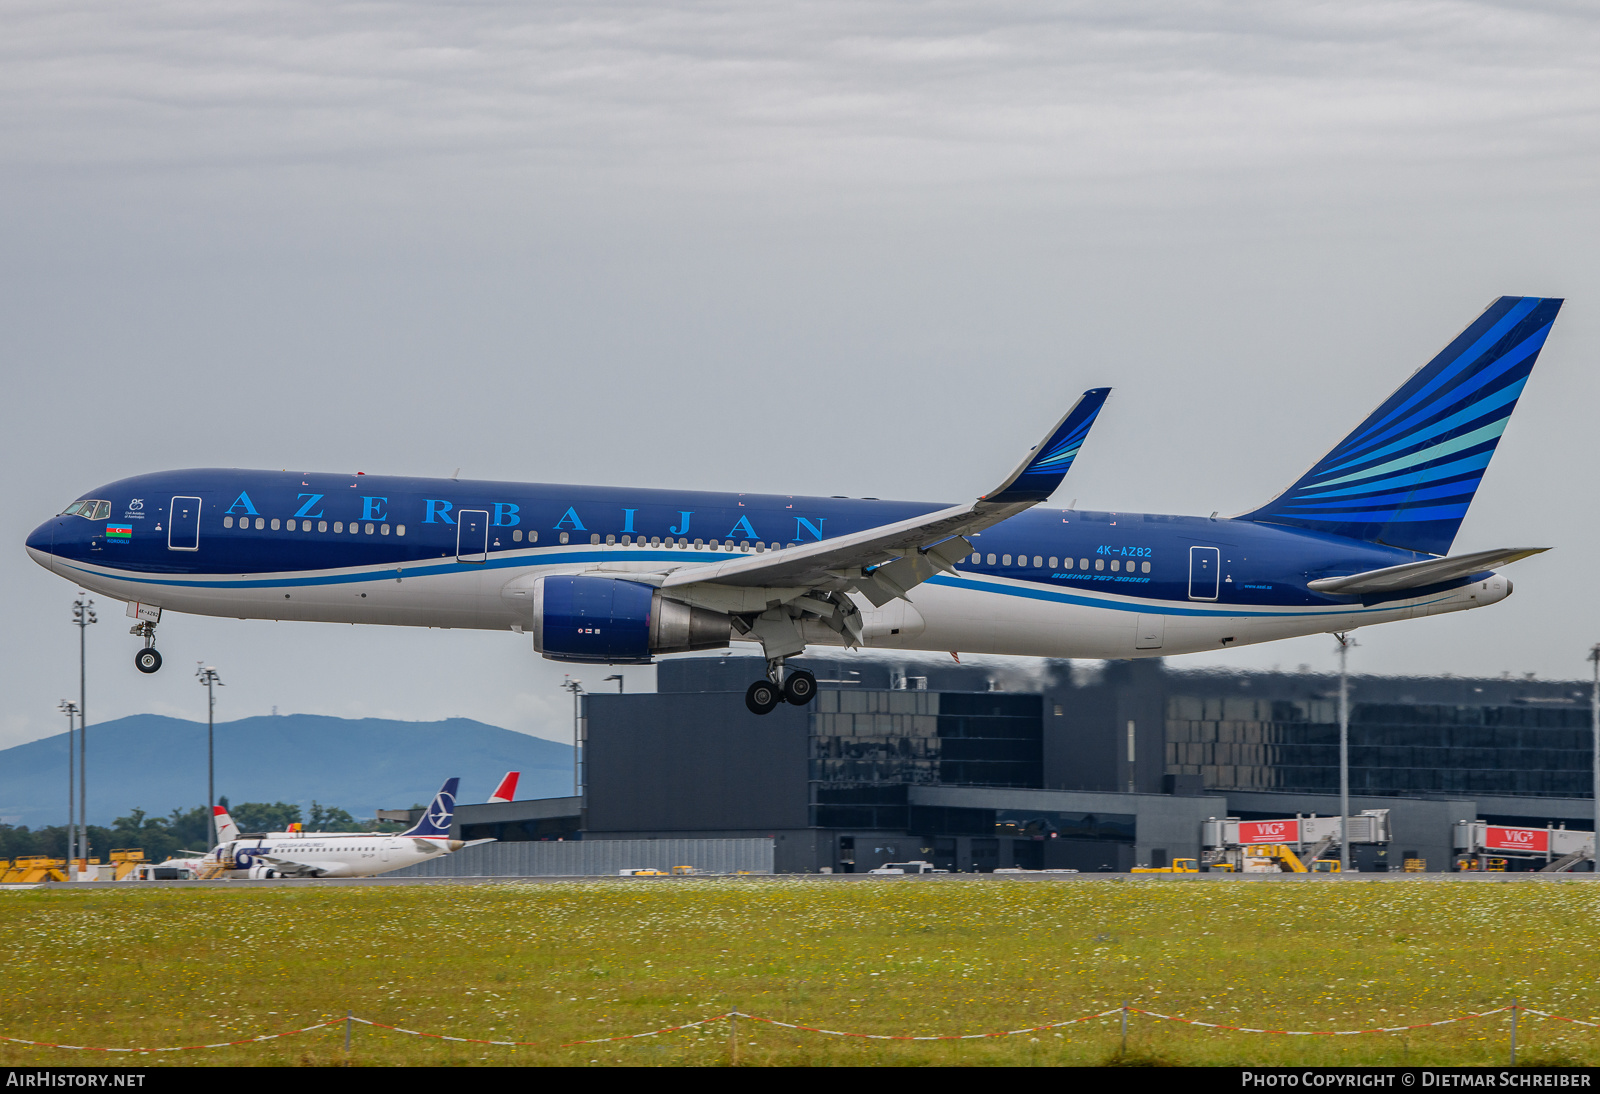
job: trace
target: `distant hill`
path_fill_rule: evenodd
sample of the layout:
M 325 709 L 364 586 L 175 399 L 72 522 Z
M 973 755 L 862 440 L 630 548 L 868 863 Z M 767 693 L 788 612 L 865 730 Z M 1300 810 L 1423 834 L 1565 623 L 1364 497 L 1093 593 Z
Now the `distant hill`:
M 307 811 L 312 800 L 370 819 L 378 808 L 397 809 L 428 801 L 447 776 L 461 776 L 460 802 L 484 802 L 506 770 L 521 770 L 518 799 L 569 795 L 572 791 L 572 747 L 462 718 L 431 722 L 286 715 L 254 717 L 215 725 L 216 793 L 234 802 L 291 802 Z M 204 804 L 206 796 L 206 725 L 160 715 L 137 715 L 88 726 L 88 820 L 103 826 L 139 807 L 152 816 Z M 64 823 L 67 797 L 67 736 L 62 734 L 0 751 L 0 819 L 33 827 Z

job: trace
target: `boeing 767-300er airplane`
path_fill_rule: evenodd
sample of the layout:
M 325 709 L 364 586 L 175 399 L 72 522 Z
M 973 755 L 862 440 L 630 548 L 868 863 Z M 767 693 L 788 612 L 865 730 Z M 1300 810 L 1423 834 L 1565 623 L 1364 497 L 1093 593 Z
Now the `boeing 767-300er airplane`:
M 164 611 L 250 618 L 497 629 L 530 634 L 545 658 L 582 663 L 642 664 L 659 655 L 759 643 L 769 676 L 750 685 L 746 703 L 758 714 L 813 698 L 815 678 L 783 666 L 809 644 L 1119 660 L 1209 650 L 1474 608 L 1504 599 L 1512 584 L 1493 569 L 1542 549 L 1512 548 L 1447 555 L 1562 302 L 1558 299 L 1502 297 L 1281 495 L 1256 510 L 1225 519 L 1079 510 L 1045 505 L 1070 468 L 1109 391 L 1090 389 L 999 486 L 974 501 L 953 506 L 912 502 L 222 469 L 169 471 L 123 479 L 87 493 L 27 537 L 33 559 L 79 586 L 126 601 L 144 642 L 135 659 L 145 673 L 160 668 L 154 630 Z

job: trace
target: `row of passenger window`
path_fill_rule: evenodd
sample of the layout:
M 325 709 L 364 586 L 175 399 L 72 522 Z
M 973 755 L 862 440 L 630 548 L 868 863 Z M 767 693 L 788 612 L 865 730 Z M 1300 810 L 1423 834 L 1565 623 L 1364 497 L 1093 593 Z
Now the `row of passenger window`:
M 1031 556 L 1032 568 L 1044 568 L 1047 562 L 1049 570 L 1074 570 L 1075 560 L 1071 557 L 1059 559 L 1053 556 L 1046 559 L 1042 556 Z M 997 554 L 989 553 L 986 557 L 981 553 L 974 553 L 969 560 L 972 565 L 997 565 Z M 1098 558 L 1093 561 L 1093 570 L 1104 571 L 1107 567 L 1107 559 Z M 1013 556 L 1009 554 L 999 555 L 999 565 L 1010 567 L 1013 563 Z M 1029 560 L 1027 555 L 1017 555 L 1015 561 L 1016 567 L 1028 567 Z M 1076 568 L 1084 570 L 1090 569 L 1090 558 L 1076 559 Z M 1122 560 L 1110 559 L 1109 568 L 1113 573 L 1122 570 Z M 1139 564 L 1139 572 L 1151 573 L 1151 562 L 1145 561 Z M 1126 564 L 1126 572 L 1135 572 L 1136 563 L 1129 559 Z
M 284 523 L 278 518 L 255 517 L 253 526 L 257 530 L 265 530 L 270 524 L 270 529 L 276 531 L 283 527 L 290 531 L 313 532 L 313 520 L 298 521 L 292 517 Z M 391 526 L 386 523 L 379 524 L 371 523 L 349 522 L 348 529 L 349 534 L 391 534 Z M 345 522 L 335 521 L 332 525 L 332 532 L 339 534 L 347 532 Z M 251 517 L 239 517 L 237 525 L 242 531 L 251 527 Z M 329 532 L 329 521 L 316 521 L 315 531 L 321 533 Z M 224 528 L 234 528 L 236 518 L 225 515 L 223 522 Z M 406 535 L 406 526 L 402 524 L 393 526 L 394 535 L 402 536 Z

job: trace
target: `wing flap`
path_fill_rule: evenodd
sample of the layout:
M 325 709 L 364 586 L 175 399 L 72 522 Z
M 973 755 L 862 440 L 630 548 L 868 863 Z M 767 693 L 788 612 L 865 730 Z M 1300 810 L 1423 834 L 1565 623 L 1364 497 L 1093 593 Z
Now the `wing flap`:
M 1549 548 L 1505 548 L 1414 562 L 1351 575 L 1316 579 L 1307 584 L 1315 592 L 1338 595 L 1364 595 L 1424 587 L 1471 576 L 1543 552 Z

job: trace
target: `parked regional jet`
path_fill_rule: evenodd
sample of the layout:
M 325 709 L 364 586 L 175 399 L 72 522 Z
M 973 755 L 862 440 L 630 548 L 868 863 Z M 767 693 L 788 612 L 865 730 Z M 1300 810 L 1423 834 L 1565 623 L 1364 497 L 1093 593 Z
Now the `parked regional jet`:
M 189 861 L 190 870 L 203 877 L 208 868 L 222 868 L 230 878 L 326 877 L 333 878 L 366 877 L 393 871 L 491 840 L 460 841 L 448 838 L 459 780 L 453 777 L 445 782 L 420 820 L 401 834 L 295 832 L 242 837 L 226 811 L 214 806 L 219 834 L 219 844 L 198 861 Z
M 1515 548 L 1447 554 L 1563 301 L 1503 296 L 1283 494 L 1232 519 L 1089 511 L 1044 505 L 1069 470 L 1109 392 L 1090 389 L 999 486 L 972 502 L 949 506 L 915 502 L 218 469 L 161 472 L 124 479 L 87 493 L 27 537 L 33 559 L 82 587 L 129 602 L 141 671 L 156 672 L 155 627 L 165 611 L 250 618 L 499 629 L 532 634 L 534 649 L 555 661 L 644 664 L 659 655 L 759 643 L 768 662 L 768 677 L 749 686 L 746 704 L 758 714 L 813 698 L 815 678 L 783 664 L 811 644 L 1078 658 L 1137 658 L 1210 650 L 1480 607 L 1508 596 L 1512 585 L 1494 569 L 1545 548 Z

